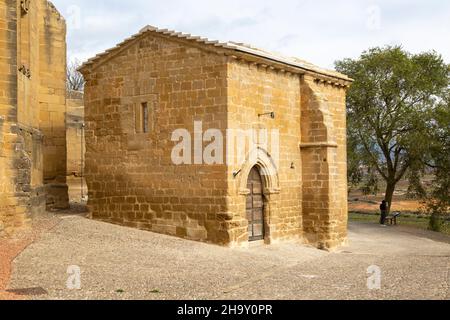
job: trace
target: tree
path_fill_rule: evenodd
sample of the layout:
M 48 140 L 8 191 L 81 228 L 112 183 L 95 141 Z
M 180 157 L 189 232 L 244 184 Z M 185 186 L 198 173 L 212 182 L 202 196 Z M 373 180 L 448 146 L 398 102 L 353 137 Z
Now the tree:
M 356 188 L 363 180 L 364 176 L 363 167 L 363 163 L 360 158 L 358 152 L 358 145 L 356 144 L 356 140 L 352 139 L 347 139 L 349 140 L 348 147 L 348 155 L 347 159 L 348 163 L 348 178 L 349 186 L 348 190 L 349 194 L 353 188 Z
M 82 75 L 78 70 L 78 69 L 81 65 L 81 64 L 78 60 L 74 60 L 70 62 L 69 62 L 67 66 L 66 75 L 66 82 L 67 90 L 70 91 L 81 91 L 84 89 L 85 81 Z
M 442 225 L 443 219 L 450 215 L 450 126 L 450 89 L 446 96 L 438 106 L 433 114 L 433 120 L 430 127 L 429 134 L 431 163 L 427 163 L 428 167 L 432 168 L 435 174 L 435 179 L 433 182 L 433 187 L 431 193 L 425 197 L 426 201 L 426 211 L 431 215 L 430 224 L 430 230 L 439 231 Z
M 404 178 L 409 170 L 421 170 L 430 159 L 429 144 L 428 140 L 430 125 L 433 121 L 433 114 L 437 104 L 441 101 L 449 85 L 449 66 L 443 61 L 442 57 L 434 52 L 424 53 L 414 55 L 404 51 L 401 47 L 373 48 L 363 53 L 359 59 L 346 59 L 336 62 L 336 70 L 352 77 L 355 81 L 349 91 L 347 105 L 349 126 L 348 128 L 349 146 L 357 146 L 360 160 L 370 170 L 376 170 L 386 183 L 385 198 L 391 208 L 394 192 L 399 181 Z

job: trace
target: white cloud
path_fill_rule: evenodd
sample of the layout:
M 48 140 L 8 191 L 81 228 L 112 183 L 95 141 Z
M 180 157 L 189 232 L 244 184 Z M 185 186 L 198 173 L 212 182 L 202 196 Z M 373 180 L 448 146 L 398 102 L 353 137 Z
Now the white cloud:
M 302 58 L 325 67 L 332 67 L 335 60 L 347 57 L 356 57 L 363 51 L 373 46 L 382 46 L 388 44 L 400 44 L 412 52 L 435 50 L 443 55 L 448 63 L 450 59 L 450 2 L 435 0 L 424 1 L 416 0 L 382 0 L 372 1 L 350 0 L 277 0 L 189 0 L 133 0 L 129 1 L 115 0 L 53 0 L 55 4 L 68 21 L 74 21 L 74 8 L 79 8 L 79 23 L 74 24 L 76 28 L 69 26 L 68 33 L 69 56 L 84 60 L 112 46 L 133 34 L 147 24 L 203 36 L 224 41 L 230 40 L 249 43 L 267 49 Z

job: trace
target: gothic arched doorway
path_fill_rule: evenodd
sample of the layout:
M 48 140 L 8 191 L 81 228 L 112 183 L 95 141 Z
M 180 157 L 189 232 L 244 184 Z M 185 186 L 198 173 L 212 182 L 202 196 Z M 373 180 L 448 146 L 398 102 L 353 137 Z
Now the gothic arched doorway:
M 246 215 L 249 223 L 248 228 L 249 237 L 249 241 L 254 241 L 263 240 L 265 232 L 264 229 L 264 206 L 263 183 L 262 178 L 257 167 L 256 166 L 251 169 L 248 179 L 247 187 L 250 192 L 247 196 L 246 207 Z

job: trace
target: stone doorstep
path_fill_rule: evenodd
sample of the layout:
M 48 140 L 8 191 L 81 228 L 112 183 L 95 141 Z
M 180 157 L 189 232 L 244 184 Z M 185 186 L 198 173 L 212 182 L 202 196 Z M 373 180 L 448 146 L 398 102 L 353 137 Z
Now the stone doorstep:
M 248 247 L 250 248 L 261 247 L 266 245 L 265 241 L 263 240 L 259 240 L 257 241 L 251 241 L 248 243 Z

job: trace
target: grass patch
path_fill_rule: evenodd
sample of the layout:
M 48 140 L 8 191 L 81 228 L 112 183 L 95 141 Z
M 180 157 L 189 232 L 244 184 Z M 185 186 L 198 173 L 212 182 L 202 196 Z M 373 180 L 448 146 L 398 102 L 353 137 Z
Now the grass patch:
M 117 291 L 116 289 L 116 293 L 122 293 L 126 292 L 122 289 L 118 289 Z
M 149 292 L 152 294 L 159 294 L 160 292 L 160 290 L 156 289 L 153 290 Z
M 422 229 L 425 230 L 429 230 L 429 226 L 430 218 L 428 217 L 421 216 L 409 214 L 402 214 L 398 219 L 399 225 Z M 349 215 L 349 221 L 358 222 L 375 223 L 379 223 L 380 219 L 380 214 L 368 214 L 352 212 Z M 450 222 L 448 221 L 444 223 L 442 228 L 441 233 L 448 235 L 450 235 Z

